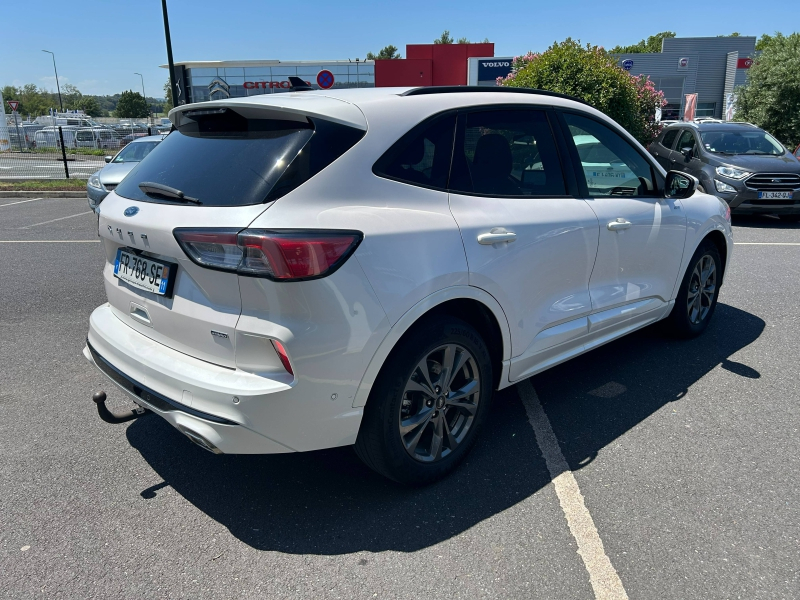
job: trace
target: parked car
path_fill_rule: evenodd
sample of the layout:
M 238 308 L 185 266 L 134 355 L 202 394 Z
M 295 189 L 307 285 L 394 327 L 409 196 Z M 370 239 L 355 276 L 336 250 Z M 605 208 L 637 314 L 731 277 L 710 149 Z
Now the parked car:
M 699 123 L 682 123 L 666 127 L 648 149 L 663 167 L 688 173 L 698 178 L 703 189 L 716 195 L 728 203 L 734 214 L 774 213 L 791 220 L 800 219 L 800 163 L 772 136 L 756 126 L 746 123 L 703 122 Z
M 120 147 L 121 143 L 121 139 L 113 130 L 105 128 L 77 129 L 76 138 L 77 146 L 82 148 L 105 149 L 116 149 Z
M 136 139 L 131 143 L 127 145 L 114 157 L 109 156 L 105 157 L 106 166 L 90 176 L 87 182 L 87 195 L 89 206 L 96 212 L 100 204 L 110 191 L 114 190 L 123 178 L 161 142 L 164 136 L 159 135 L 142 137 Z
M 34 133 L 34 141 L 36 149 L 48 148 L 52 148 L 56 149 L 61 148 L 61 138 L 59 134 L 59 127 L 50 126 L 40 129 Z M 77 136 L 78 128 L 70 126 L 61 126 L 65 149 L 73 149 L 78 147 Z
M 429 87 L 404 90 L 359 89 L 258 96 L 184 105 L 171 113 L 176 127 L 104 200 L 98 223 L 106 260 L 103 275 L 108 302 L 91 313 L 85 356 L 141 406 L 164 418 L 193 442 L 215 453 L 282 453 L 351 445 L 368 466 L 395 480 L 415 485 L 441 478 L 463 460 L 487 418 L 493 392 L 661 319 L 678 336 L 693 337 L 708 327 L 733 247 L 729 207 L 714 196 L 699 192 L 693 176 L 666 171 L 619 125 L 588 105 L 557 94 L 508 88 Z M 593 185 L 587 172 L 606 169 L 623 174 L 610 185 Z M 136 418 L 108 412 L 100 391 L 93 396 L 103 419 Z M 588 143 L 598 158 L 580 155 Z

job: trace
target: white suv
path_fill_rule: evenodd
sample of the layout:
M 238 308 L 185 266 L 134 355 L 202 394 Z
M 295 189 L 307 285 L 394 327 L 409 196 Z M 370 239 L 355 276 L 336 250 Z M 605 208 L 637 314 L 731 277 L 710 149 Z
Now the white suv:
M 633 138 L 603 114 L 575 100 L 541 91 L 486 88 L 380 88 L 267 95 L 181 106 L 169 113 L 175 128 L 100 205 L 99 230 L 107 260 L 103 271 L 108 301 L 92 313 L 85 354 L 141 406 L 160 415 L 196 443 L 216 453 L 280 453 L 352 445 L 370 467 L 395 480 L 413 484 L 434 481 L 455 467 L 468 451 L 487 415 L 493 392 L 663 318 L 676 333 L 690 337 L 703 331 L 711 318 L 733 245 L 727 205 L 696 190 L 696 179 L 664 171 Z M 592 154 L 583 165 L 579 146 L 591 139 Z

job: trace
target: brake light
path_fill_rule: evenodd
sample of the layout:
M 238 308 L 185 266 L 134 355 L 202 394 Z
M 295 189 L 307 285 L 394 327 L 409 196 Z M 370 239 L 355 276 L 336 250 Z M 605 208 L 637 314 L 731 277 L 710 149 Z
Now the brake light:
M 279 281 L 300 281 L 325 277 L 340 267 L 355 250 L 364 236 L 360 232 L 335 230 L 280 230 L 190 229 L 178 228 L 173 232 L 182 249 L 193 262 L 204 267 L 233 272 L 247 276 L 262 277 Z
M 272 344 L 278 355 L 284 368 L 289 374 L 294 375 L 292 367 L 287 353 L 282 343 L 278 341 L 273 339 Z

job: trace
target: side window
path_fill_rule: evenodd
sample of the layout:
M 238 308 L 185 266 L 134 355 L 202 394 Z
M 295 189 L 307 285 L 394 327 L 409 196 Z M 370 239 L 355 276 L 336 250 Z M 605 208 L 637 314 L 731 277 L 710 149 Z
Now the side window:
M 566 196 L 564 180 L 558 155 L 546 113 L 542 110 L 506 109 L 475 112 L 469 112 L 462 116 L 453 159 L 453 169 L 450 186 L 452 191 L 478 194 L 488 196 Z
M 676 149 L 679 153 L 683 148 L 691 148 L 693 152 L 696 150 L 696 143 L 695 138 L 693 134 L 690 130 L 684 130 L 681 135 Z
M 456 120 L 455 113 L 434 118 L 412 129 L 388 150 L 374 165 L 373 172 L 377 175 L 411 184 L 442 189 L 446 189 L 449 174 Z
M 669 129 L 665 134 L 661 142 L 662 146 L 668 149 L 671 149 L 674 142 L 680 130 L 674 129 Z
M 614 196 L 654 196 L 658 194 L 659 184 L 652 166 L 637 149 L 615 131 L 595 120 L 572 113 L 563 113 L 578 154 L 589 195 L 593 197 Z

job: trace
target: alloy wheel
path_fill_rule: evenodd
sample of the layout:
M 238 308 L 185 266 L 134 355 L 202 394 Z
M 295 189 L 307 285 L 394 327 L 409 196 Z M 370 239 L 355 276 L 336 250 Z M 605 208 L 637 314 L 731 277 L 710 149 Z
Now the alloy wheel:
M 409 455 L 416 460 L 428 463 L 435 462 L 448 456 L 462 443 L 473 425 L 480 397 L 480 377 L 476 360 L 466 348 L 457 344 L 446 344 L 435 349 L 422 359 L 414 369 L 405 386 L 400 407 L 399 432 L 404 446 Z
M 714 259 L 706 253 L 696 264 L 690 279 L 687 298 L 687 308 L 689 320 L 692 324 L 699 324 L 706 318 L 712 306 L 716 290 L 716 267 Z

